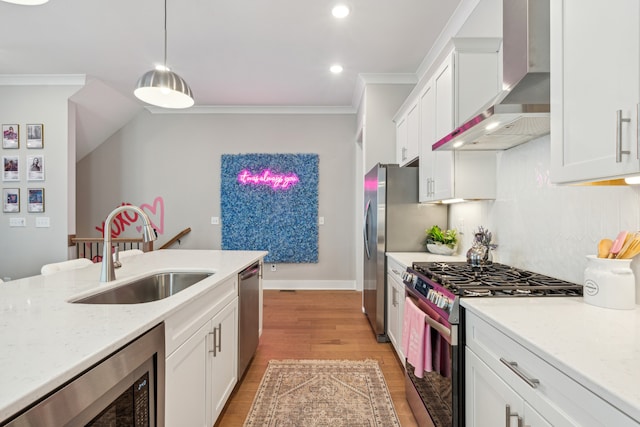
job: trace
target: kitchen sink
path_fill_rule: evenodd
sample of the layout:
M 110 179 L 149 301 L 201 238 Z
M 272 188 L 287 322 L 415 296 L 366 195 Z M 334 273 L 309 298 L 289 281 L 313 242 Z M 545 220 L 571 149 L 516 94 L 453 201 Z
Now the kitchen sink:
M 144 277 L 112 289 L 73 301 L 71 303 L 94 304 L 134 304 L 150 302 L 160 300 L 173 295 L 199 282 L 212 275 L 214 273 L 200 272 L 163 272 Z

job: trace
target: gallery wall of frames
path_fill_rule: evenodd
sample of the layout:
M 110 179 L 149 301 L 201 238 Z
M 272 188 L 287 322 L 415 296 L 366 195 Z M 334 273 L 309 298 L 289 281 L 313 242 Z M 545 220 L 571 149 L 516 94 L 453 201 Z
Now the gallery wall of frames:
M 3 189 L 3 213 L 18 213 L 24 210 L 28 213 L 41 213 L 45 211 L 45 157 L 42 150 L 44 146 L 44 125 L 40 123 L 11 123 L 2 125 L 2 157 L 3 173 L 2 177 Z M 26 194 L 21 194 L 21 189 L 25 190 Z

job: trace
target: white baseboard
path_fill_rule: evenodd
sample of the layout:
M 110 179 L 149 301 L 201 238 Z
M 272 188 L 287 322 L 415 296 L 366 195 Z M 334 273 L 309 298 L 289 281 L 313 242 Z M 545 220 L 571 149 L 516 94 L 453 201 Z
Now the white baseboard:
M 356 290 L 356 284 L 355 280 L 263 280 L 263 289 L 274 290 Z

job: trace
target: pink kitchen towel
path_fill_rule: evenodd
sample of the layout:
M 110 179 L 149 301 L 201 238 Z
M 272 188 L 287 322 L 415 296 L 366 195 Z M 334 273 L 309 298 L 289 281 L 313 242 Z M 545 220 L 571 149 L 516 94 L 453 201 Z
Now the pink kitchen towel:
M 415 376 L 422 379 L 425 366 L 425 341 L 427 337 L 425 318 L 425 314 L 415 305 L 411 299 L 407 297 L 405 303 L 405 308 L 403 322 L 403 334 L 402 347 L 408 362 L 415 367 Z

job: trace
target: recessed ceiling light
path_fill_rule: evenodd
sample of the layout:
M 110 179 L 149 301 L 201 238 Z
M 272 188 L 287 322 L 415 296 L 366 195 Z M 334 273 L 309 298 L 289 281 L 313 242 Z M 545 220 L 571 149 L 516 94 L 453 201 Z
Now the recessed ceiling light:
M 332 14 L 334 17 L 342 19 L 349 15 L 350 11 L 349 7 L 343 4 L 337 4 L 332 10 Z
M 343 67 L 341 65 L 337 64 L 330 66 L 330 71 L 335 74 L 338 74 L 342 72 L 343 71 Z

